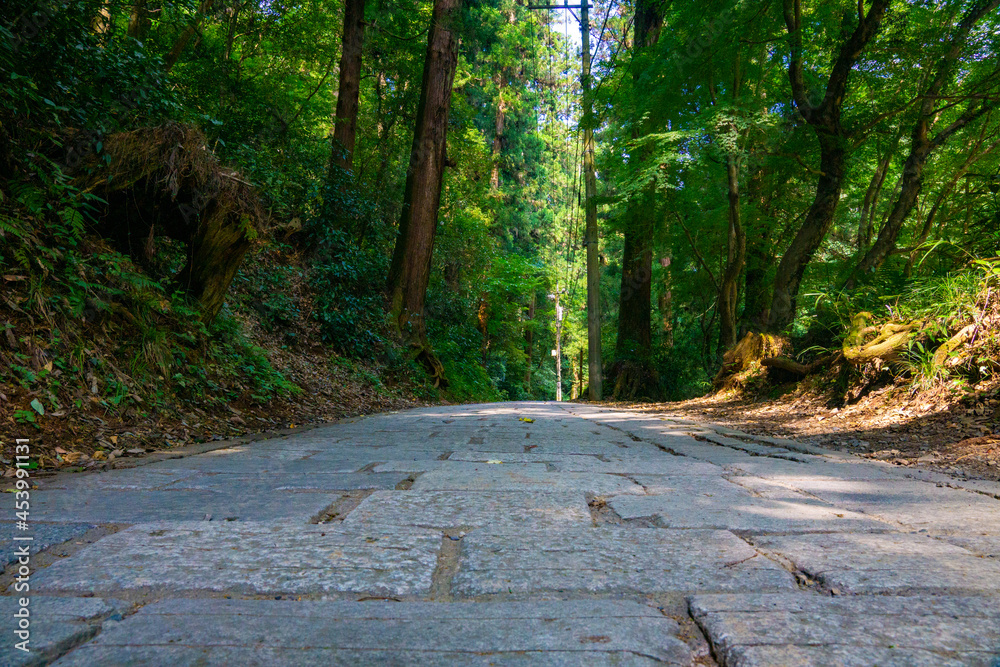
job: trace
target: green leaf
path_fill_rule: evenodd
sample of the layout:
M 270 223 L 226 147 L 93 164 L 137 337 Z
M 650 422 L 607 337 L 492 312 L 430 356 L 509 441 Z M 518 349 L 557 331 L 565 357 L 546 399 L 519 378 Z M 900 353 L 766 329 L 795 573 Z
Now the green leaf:
M 30 404 L 30 408 L 31 407 L 40 415 L 44 415 L 45 413 L 44 407 L 42 403 L 37 399 L 33 399 Z

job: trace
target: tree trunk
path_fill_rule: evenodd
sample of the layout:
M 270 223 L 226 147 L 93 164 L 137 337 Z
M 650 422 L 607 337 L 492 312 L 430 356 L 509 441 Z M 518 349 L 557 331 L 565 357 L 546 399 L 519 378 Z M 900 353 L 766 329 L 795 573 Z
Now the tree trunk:
M 729 213 L 728 262 L 720 283 L 719 298 L 720 322 L 720 341 L 722 349 L 729 349 L 737 344 L 738 322 L 739 279 L 744 269 L 746 258 L 746 236 L 740 215 L 739 170 L 738 159 L 735 155 L 729 154 L 726 161 Z
M 651 230 L 649 210 L 654 208 L 651 193 L 639 208 L 640 224 L 625 234 L 620 292 L 618 328 L 616 358 L 643 362 L 648 356 L 651 344 L 651 293 L 652 251 L 649 239 Z
M 778 332 L 789 326 L 794 318 L 797 306 L 796 301 L 802 278 L 809 263 L 825 237 L 832 223 L 840 197 L 846 157 L 841 137 L 831 134 L 824 134 L 820 136 L 822 174 L 819 179 L 814 200 L 801 227 L 780 261 L 776 272 L 768 323 L 768 330 Z
M 498 191 L 500 183 L 500 165 L 505 129 L 505 103 L 504 99 L 505 81 L 503 69 L 494 76 L 494 81 L 497 87 L 496 106 L 494 120 L 494 135 L 492 144 L 490 186 L 493 191 Z
M 356 138 L 363 45 L 365 0 L 346 0 L 343 36 L 339 75 L 338 95 L 335 113 L 333 139 L 330 164 L 331 171 L 336 168 L 348 171 L 352 170 Z
M 857 247 L 859 251 L 863 251 L 871 241 L 874 215 L 878 197 L 886 177 L 899 137 L 897 133 L 897 139 L 880 159 L 877 165 L 865 194 L 859 219 L 857 237 Z
M 165 71 L 169 72 L 178 61 L 187 45 L 193 37 L 197 34 L 200 24 L 204 17 L 212 8 L 214 0 L 201 0 L 197 15 L 184 29 L 174 44 L 170 51 L 164 58 Z
M 582 137 L 582 163 L 584 178 L 585 239 L 587 276 L 587 309 L 589 397 L 590 401 L 600 401 L 603 397 L 604 370 L 602 357 L 600 279 L 599 232 L 597 216 L 593 102 L 591 88 L 591 65 L 589 3 L 583 2 L 580 11 L 581 39 L 581 72 L 580 76 L 582 105 L 581 121 Z
M 455 28 L 461 6 L 461 0 L 435 0 L 423 75 L 422 88 L 404 194 L 403 209 L 388 279 L 389 305 L 391 318 L 401 338 L 413 348 L 415 355 L 428 369 L 440 385 L 445 385 L 444 370 L 427 341 L 424 312 L 446 157 L 446 137 L 453 82 L 457 63 L 457 39 Z
M 765 331 L 771 298 L 772 273 L 776 259 L 772 241 L 773 225 L 770 218 L 769 206 L 775 192 L 774 187 L 768 188 L 768 194 L 764 195 L 763 170 L 759 169 L 747 180 L 747 199 L 756 205 L 749 208 L 751 214 L 744 225 L 746 242 L 746 268 L 744 274 L 744 306 L 741 324 L 741 339 L 750 331 Z
M 200 302 L 205 322 L 213 320 L 222 308 L 229 288 L 244 256 L 252 244 L 245 225 L 240 222 L 239 218 L 219 211 L 209 210 L 202 216 L 202 220 L 189 244 L 188 262 L 177 277 L 177 283 Z
M 660 286 L 660 292 L 658 298 L 658 309 L 660 318 L 661 330 L 663 337 L 662 341 L 663 345 L 669 348 L 673 346 L 673 319 L 672 284 L 670 276 L 670 271 L 671 259 L 668 255 L 660 259 L 660 264 L 663 271 L 663 280 Z
M 238 25 L 239 15 L 243 5 L 233 3 L 227 7 L 227 12 L 229 16 L 226 39 L 226 45 L 223 58 L 226 62 L 231 61 Z
M 615 394 L 617 398 L 624 387 L 628 387 L 627 394 L 630 399 L 636 392 L 650 394 L 656 387 L 649 386 L 655 377 L 649 358 L 651 343 L 651 291 L 653 218 L 655 214 L 655 183 L 651 183 L 634 208 L 635 219 L 629 221 L 624 232 L 624 243 L 620 292 L 616 360 L 610 374 L 615 376 Z M 656 45 L 663 20 L 660 7 L 649 0 L 638 0 L 635 11 L 634 28 L 635 51 Z M 634 80 L 639 81 L 640 72 L 634 72 Z
M 127 32 L 128 36 L 132 37 L 140 41 L 144 40 L 150 25 L 150 21 L 147 11 L 147 0 L 133 0 L 130 11 Z
M 813 202 L 800 228 L 780 262 L 776 273 L 768 326 L 770 331 L 779 331 L 788 327 L 794 319 L 799 288 L 806 269 L 830 228 L 839 201 L 847 154 L 847 134 L 841 124 L 841 113 L 845 98 L 848 77 L 863 50 L 878 32 L 890 0 L 872 0 L 867 15 L 860 16 L 857 27 L 841 45 L 828 77 L 824 99 L 816 105 L 810 97 L 804 67 L 801 25 L 802 21 L 799 0 L 783 0 L 783 12 L 791 46 L 788 73 L 795 104 L 800 114 L 816 133 L 820 150 L 820 174 Z
M 498 97 L 497 105 L 495 113 L 495 130 L 492 148 L 492 162 L 490 182 L 491 189 L 495 191 L 499 190 L 500 180 L 500 163 L 504 130 L 505 130 L 505 124 L 504 107 L 502 99 L 502 86 L 501 93 Z

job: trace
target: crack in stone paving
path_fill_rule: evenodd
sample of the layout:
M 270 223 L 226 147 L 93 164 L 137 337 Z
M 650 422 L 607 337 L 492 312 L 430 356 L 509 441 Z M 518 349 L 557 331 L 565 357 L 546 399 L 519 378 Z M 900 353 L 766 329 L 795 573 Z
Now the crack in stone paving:
M 51 634 L 39 631 L 39 654 L 61 667 L 98 664 L 293 664 L 472 663 L 562 664 L 659 663 L 700 666 L 993 664 L 1000 652 L 1000 489 L 929 473 L 914 474 L 793 443 L 771 442 L 727 429 L 591 404 L 513 403 L 432 407 L 345 421 L 282 437 L 85 477 L 61 477 L 37 492 L 39 552 L 32 556 L 33 619 L 48 619 Z M 11 617 L 17 567 L 6 567 L 0 614 Z M 19 664 L 0 650 L 0 664 Z
M 309 521 L 313 524 L 321 524 L 338 522 L 342 522 L 350 512 L 354 510 L 367 497 L 374 493 L 374 489 L 343 492 L 337 500 Z
M 432 583 L 427 599 L 434 602 L 451 602 L 453 598 L 451 590 L 451 582 L 458 570 L 459 566 L 460 545 L 463 535 L 459 534 L 454 536 L 447 532 L 443 534 L 436 567 L 432 575 Z

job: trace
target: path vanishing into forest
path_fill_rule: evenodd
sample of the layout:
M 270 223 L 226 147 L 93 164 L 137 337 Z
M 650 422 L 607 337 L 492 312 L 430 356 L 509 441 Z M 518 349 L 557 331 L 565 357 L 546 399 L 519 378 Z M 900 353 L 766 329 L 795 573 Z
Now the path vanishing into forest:
M 789 441 L 762 438 L 660 415 L 565 403 L 510 403 L 429 408 L 349 420 L 280 438 L 174 458 L 165 452 L 136 468 L 49 478 L 31 496 L 32 571 L 30 575 L 31 655 L 16 650 L 7 631 L 0 663 L 76 665 L 484 665 L 493 664 L 626 665 L 662 662 L 675 665 L 999 665 L 1000 649 L 1000 485 L 893 467 Z M 14 524 L 6 524 L 4 552 L 8 562 L 0 611 L 9 625 L 15 611 Z

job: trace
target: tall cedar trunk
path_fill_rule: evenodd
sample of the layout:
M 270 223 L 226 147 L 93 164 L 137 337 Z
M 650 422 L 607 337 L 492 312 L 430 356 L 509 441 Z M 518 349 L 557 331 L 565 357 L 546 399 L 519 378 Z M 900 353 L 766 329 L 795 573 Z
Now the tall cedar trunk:
M 580 75 L 582 107 L 581 111 L 582 147 L 582 161 L 585 198 L 584 202 L 587 291 L 587 319 L 589 398 L 592 402 L 603 400 L 604 369 L 601 336 L 600 259 L 596 196 L 597 192 L 594 139 L 594 119 L 591 70 L 589 2 L 580 4 L 581 48 L 581 68 Z M 557 369 L 560 362 L 557 357 Z
M 845 98 L 848 76 L 864 49 L 880 29 L 882 19 L 891 0 L 872 0 L 867 16 L 859 16 L 858 25 L 841 46 L 830 72 L 824 98 L 819 104 L 814 104 L 810 98 L 804 70 L 800 0 L 783 0 L 783 12 L 792 50 L 788 70 L 795 104 L 800 114 L 816 133 L 820 150 L 820 173 L 813 202 L 799 230 L 781 260 L 776 273 L 768 326 L 773 332 L 788 328 L 795 316 L 798 291 L 806 269 L 830 228 L 839 202 L 847 155 L 847 134 L 841 124 L 841 113 Z
M 240 12 L 243 5 L 233 4 L 226 8 L 229 18 L 226 39 L 226 45 L 223 57 L 224 61 L 229 62 L 232 58 Z
M 363 42 L 365 0 L 346 0 L 343 36 L 339 75 L 338 94 L 334 122 L 333 142 L 330 162 L 331 170 L 338 168 L 348 171 L 352 170 L 356 138 Z
M 490 183 L 491 189 L 495 191 L 499 189 L 500 165 L 500 161 L 505 124 L 504 105 L 502 96 L 503 92 L 503 77 L 499 75 L 497 105 L 495 113 L 495 118 L 494 137 L 492 147 L 492 163 Z
M 647 360 L 651 344 L 651 294 L 652 250 L 650 241 L 651 227 L 649 220 L 653 207 L 653 194 L 648 194 L 637 208 L 638 225 L 631 225 L 625 236 L 623 253 L 616 358 L 640 363 Z
M 772 273 L 776 260 L 772 239 L 774 227 L 771 221 L 770 204 L 776 191 L 772 186 L 765 190 L 764 181 L 765 173 L 763 169 L 756 169 L 747 181 L 747 200 L 753 204 L 748 209 L 750 213 L 744 223 L 746 251 L 746 261 L 744 275 L 744 304 L 739 339 L 750 331 L 763 331 L 766 326 L 771 298 Z
M 983 16 L 997 8 L 1000 0 L 991 0 L 975 5 L 963 18 L 951 40 L 950 47 L 937 65 L 934 78 L 923 94 L 918 117 L 911 134 L 910 151 L 903 170 L 900 190 L 886 223 L 881 228 L 876 241 L 860 261 L 846 284 L 849 289 L 854 287 L 861 278 L 879 268 L 895 247 L 896 241 L 905 221 L 916 204 L 922 188 L 924 169 L 932 152 L 943 144 L 958 131 L 995 106 L 995 102 L 972 103 L 964 113 L 950 125 L 931 137 L 930 130 L 939 113 L 936 109 L 938 101 L 946 86 L 953 78 L 955 64 L 965 44 L 966 38 L 973 27 Z
M 673 317 L 672 284 L 670 273 L 670 267 L 672 262 L 670 256 L 665 256 L 660 259 L 662 271 L 663 280 L 660 286 L 660 291 L 658 297 L 658 307 L 663 345 L 669 348 L 673 347 Z
M 641 385 L 649 383 L 653 376 L 649 363 L 651 340 L 651 291 L 653 218 L 655 214 L 655 183 L 651 183 L 634 208 L 635 214 L 625 229 L 619 304 L 618 332 L 616 346 L 616 362 L 610 373 L 618 376 L 615 380 L 615 395 L 619 396 L 624 387 L 629 396 L 644 389 Z M 634 23 L 634 42 L 636 51 L 655 45 L 658 39 L 663 20 L 662 10 L 654 0 L 637 0 Z M 638 81 L 640 73 L 636 72 L 633 77 Z M 621 378 L 632 374 L 635 378 Z
M 402 339 L 411 345 L 417 358 L 421 360 L 440 384 L 445 384 L 444 370 L 427 341 L 424 310 L 446 159 L 446 133 L 454 77 L 457 64 L 457 38 L 454 32 L 461 6 L 461 0 L 435 0 L 430 30 L 410 163 L 406 181 L 402 214 L 388 279 L 391 317 Z
M 720 323 L 720 344 L 723 349 L 733 348 L 737 344 L 738 326 L 737 312 L 739 297 L 739 280 L 745 266 L 746 252 L 746 235 L 740 216 L 739 170 L 738 159 L 734 154 L 728 154 L 726 160 L 727 182 L 729 210 L 728 261 L 720 284 L 719 297 Z
M 197 33 L 201 22 L 204 17 L 212 8 L 214 0 L 201 0 L 198 11 L 195 17 L 184 29 L 169 52 L 164 58 L 165 69 L 168 73 L 178 61 L 181 55 L 189 42 Z

